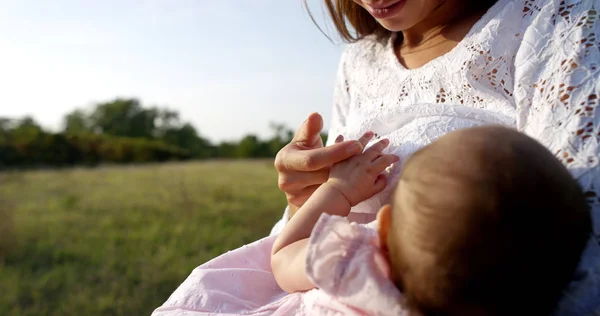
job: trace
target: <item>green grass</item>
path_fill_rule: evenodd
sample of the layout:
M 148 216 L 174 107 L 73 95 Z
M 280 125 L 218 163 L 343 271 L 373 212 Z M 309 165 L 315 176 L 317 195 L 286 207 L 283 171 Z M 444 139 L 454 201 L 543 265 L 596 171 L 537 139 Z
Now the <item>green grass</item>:
M 272 226 L 281 215 L 285 202 L 284 195 L 276 188 L 277 177 L 271 161 L 215 162 L 191 163 L 12 173 L 0 173 L 0 315 L 149 315 L 154 308 L 162 304 L 193 268 L 226 251 L 266 236 Z

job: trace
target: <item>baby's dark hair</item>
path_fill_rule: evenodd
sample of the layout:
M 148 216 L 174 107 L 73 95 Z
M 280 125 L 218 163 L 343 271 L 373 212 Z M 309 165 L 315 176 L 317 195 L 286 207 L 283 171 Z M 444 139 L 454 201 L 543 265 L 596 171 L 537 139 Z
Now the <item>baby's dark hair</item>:
M 522 133 L 503 127 L 490 126 L 461 130 L 448 134 L 414 154 L 406 163 L 392 202 L 391 224 L 387 239 L 393 280 L 404 295 L 406 305 L 418 315 L 548 315 L 554 309 L 563 289 L 572 277 L 591 232 L 591 218 L 582 190 L 566 169 L 545 147 Z

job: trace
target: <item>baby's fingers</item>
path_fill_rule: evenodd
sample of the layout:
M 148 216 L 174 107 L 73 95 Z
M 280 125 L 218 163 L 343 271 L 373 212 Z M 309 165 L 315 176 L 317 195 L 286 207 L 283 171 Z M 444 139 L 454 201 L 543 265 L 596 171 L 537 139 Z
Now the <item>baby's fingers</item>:
M 395 155 L 387 154 L 383 155 L 381 155 L 375 159 L 372 163 L 370 171 L 374 174 L 378 174 L 384 171 L 387 167 L 396 162 L 399 161 L 399 157 Z
M 361 137 L 357 140 L 363 145 L 363 148 L 367 146 L 368 142 L 373 138 L 374 134 L 373 132 L 369 131 L 368 131 Z
M 378 175 L 375 181 L 374 185 L 372 189 L 372 195 L 378 194 L 379 193 L 384 190 L 387 184 L 387 179 L 385 175 L 381 174 L 379 175 Z
M 367 157 L 368 161 L 373 161 L 377 159 L 381 154 L 384 149 L 389 145 L 389 140 L 387 139 L 382 139 L 367 149 L 364 154 Z

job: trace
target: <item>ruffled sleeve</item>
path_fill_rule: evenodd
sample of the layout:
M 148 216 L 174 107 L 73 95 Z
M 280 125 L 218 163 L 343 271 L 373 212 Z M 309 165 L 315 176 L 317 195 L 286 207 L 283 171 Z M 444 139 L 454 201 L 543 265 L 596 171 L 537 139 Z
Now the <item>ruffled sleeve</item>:
M 390 280 L 388 263 L 380 249 L 377 235 L 374 229 L 354 223 L 350 223 L 346 218 L 323 214 L 316 225 L 310 239 L 307 258 L 307 275 L 316 286 L 339 301 L 353 308 L 370 315 L 402 315 L 403 310 L 400 304 L 401 294 Z

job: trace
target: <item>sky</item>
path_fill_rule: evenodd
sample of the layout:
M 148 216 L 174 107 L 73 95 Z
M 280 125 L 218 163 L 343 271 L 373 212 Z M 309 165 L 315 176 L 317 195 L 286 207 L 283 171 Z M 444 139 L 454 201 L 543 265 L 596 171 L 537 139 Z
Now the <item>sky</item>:
M 283 123 L 295 130 L 311 112 L 320 112 L 327 123 L 330 118 L 333 87 L 339 57 L 344 47 L 336 37 L 332 44 L 311 21 L 300 0 L 56 0 L 50 1 L 28 0 L 0 0 L 0 117 L 16 118 L 31 115 L 46 128 L 57 130 L 61 128 L 63 115 L 77 108 L 90 108 L 94 103 L 112 100 L 117 97 L 134 97 L 140 99 L 144 105 L 166 107 L 179 111 L 184 120 L 192 122 L 202 135 L 213 141 L 235 140 L 251 133 L 264 137 L 270 136 L 269 122 Z M 312 0 L 307 2 L 320 25 L 327 28 L 320 0 Z

